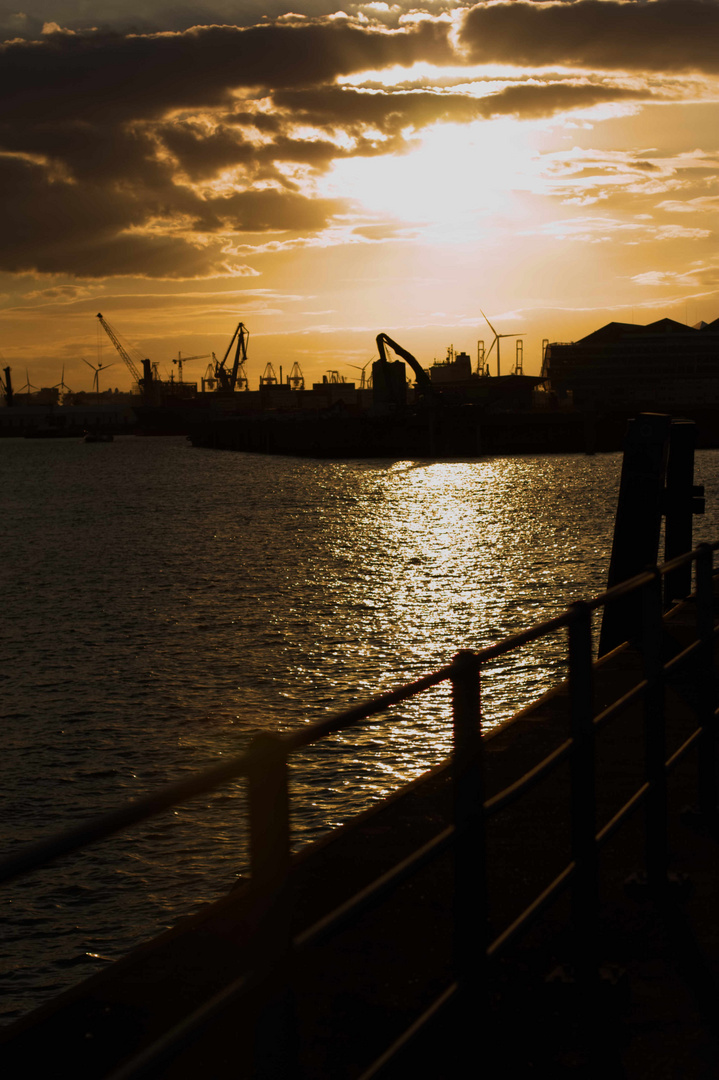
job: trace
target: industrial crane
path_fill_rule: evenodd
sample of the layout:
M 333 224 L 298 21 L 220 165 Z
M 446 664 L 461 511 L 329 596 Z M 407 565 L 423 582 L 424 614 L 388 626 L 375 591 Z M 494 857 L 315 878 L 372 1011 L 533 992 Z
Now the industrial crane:
M 380 363 L 387 364 L 386 345 L 393 349 L 396 354 L 400 356 L 410 365 L 416 376 L 416 389 L 420 396 L 432 396 L 432 385 L 427 372 L 423 369 L 414 356 L 393 340 L 385 333 L 380 333 L 376 339 L 380 359 Z
M 136 365 L 120 341 L 116 333 L 99 312 L 97 317 L 101 325 L 112 342 L 123 360 L 130 371 L 134 381 L 144 390 L 148 390 L 152 384 L 153 380 L 153 374 L 151 365 L 149 360 L 143 360 L 143 375 L 141 376 Z
M 305 390 L 305 381 L 304 376 L 298 362 L 295 361 L 288 377 L 288 383 L 293 390 Z
M 247 389 L 248 384 L 244 366 L 247 359 L 247 346 L 249 339 L 249 332 L 241 321 L 235 330 L 222 361 L 215 364 L 214 376 L 219 384 L 222 391 L 234 392 L 238 385 L 242 389 Z M 236 345 L 232 368 L 230 372 L 225 366 L 235 341 Z
M 177 365 L 178 369 L 179 382 L 183 382 L 183 364 L 191 361 L 208 358 L 211 354 L 205 354 L 183 357 L 181 353 L 178 350 L 178 357 L 172 359 L 172 364 Z
M 278 381 L 277 377 L 272 364 L 268 361 L 263 373 L 260 377 L 260 387 L 266 386 L 277 385 Z

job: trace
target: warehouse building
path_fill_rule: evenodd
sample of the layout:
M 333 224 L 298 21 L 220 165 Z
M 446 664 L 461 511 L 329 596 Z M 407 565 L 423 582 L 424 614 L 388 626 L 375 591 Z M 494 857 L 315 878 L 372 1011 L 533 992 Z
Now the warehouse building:
M 719 407 L 719 319 L 692 327 L 667 318 L 646 325 L 612 322 L 574 343 L 552 343 L 546 346 L 543 372 L 560 402 L 572 402 L 576 409 L 612 412 L 662 411 L 676 414 Z

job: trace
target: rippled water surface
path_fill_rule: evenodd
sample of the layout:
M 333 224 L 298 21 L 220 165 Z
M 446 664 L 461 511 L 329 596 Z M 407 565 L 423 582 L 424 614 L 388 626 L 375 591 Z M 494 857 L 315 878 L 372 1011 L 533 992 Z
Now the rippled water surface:
M 0 824 L 4 852 L 242 749 L 258 728 L 284 729 L 307 723 L 438 667 L 462 647 L 481 647 L 604 587 L 621 460 L 618 455 L 495 458 L 471 462 L 326 462 L 193 450 L 185 440 L 124 438 L 108 444 L 0 439 L 0 489 L 4 506 L 0 535 L 3 612 Z M 4 967 L 0 1016 L 12 1018 L 230 887 L 245 864 L 244 792 L 237 783 L 3 890 Z M 449 741 L 446 693 L 439 689 L 387 718 L 311 750 L 293 770 L 294 842 L 305 843 L 447 755 Z M 482 683 L 486 724 L 495 724 L 535 698 L 562 676 L 563 641 L 559 638 L 538 643 L 495 665 Z M 700 453 L 696 477 L 707 485 L 710 512 L 695 529 L 698 540 L 716 536 L 717 453 Z

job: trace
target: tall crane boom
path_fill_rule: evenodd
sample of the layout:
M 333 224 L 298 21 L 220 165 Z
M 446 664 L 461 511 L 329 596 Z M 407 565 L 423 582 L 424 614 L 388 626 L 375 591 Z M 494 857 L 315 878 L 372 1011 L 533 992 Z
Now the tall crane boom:
M 216 365 L 215 374 L 222 390 L 234 392 L 238 381 L 238 375 L 242 370 L 244 374 L 244 365 L 247 359 L 247 347 L 249 339 L 249 332 L 241 321 L 235 330 L 222 361 Z M 233 346 L 236 341 L 236 347 L 232 370 L 228 371 L 225 365 Z
M 98 313 L 97 317 L 101 325 L 124 361 L 138 385 L 143 386 L 144 382 L 143 378 L 140 374 L 134 362 L 121 343 L 113 330 L 100 313 Z

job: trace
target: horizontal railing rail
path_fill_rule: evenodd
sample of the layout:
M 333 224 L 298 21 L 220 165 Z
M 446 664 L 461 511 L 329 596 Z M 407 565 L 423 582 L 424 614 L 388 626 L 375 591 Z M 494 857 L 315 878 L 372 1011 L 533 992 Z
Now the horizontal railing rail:
M 646 822 L 646 864 L 648 885 L 661 890 L 668 876 L 666 787 L 668 773 L 694 747 L 699 746 L 698 804 L 703 813 L 714 816 L 717 806 L 716 749 L 715 626 L 713 588 L 713 554 L 719 543 L 706 544 L 573 606 L 559 615 L 476 652 L 465 650 L 441 669 L 319 722 L 282 734 L 260 733 L 244 753 L 41 842 L 24 847 L 0 861 L 0 883 L 9 881 L 234 780 L 244 778 L 249 784 L 251 886 L 267 908 L 261 931 L 269 960 L 260 970 L 246 972 L 157 1041 L 117 1069 L 110 1080 L 147 1077 L 196 1038 L 233 1003 L 259 983 L 277 982 L 279 996 L 290 994 L 291 973 L 303 951 L 347 926 L 440 856 L 452 852 L 454 861 L 454 980 L 363 1074 L 363 1080 L 378 1075 L 450 1001 L 477 1001 L 487 990 L 488 962 L 502 953 L 570 885 L 573 891 L 574 965 L 578 985 L 590 986 L 598 979 L 598 850 L 643 803 L 650 807 Z M 325 738 L 386 714 L 392 707 L 448 682 L 452 689 L 453 751 L 450 760 L 454 820 L 448 827 L 312 925 L 292 937 L 287 883 L 291 872 L 287 768 L 290 755 Z M 484 797 L 479 675 L 490 661 L 566 628 L 570 736 L 516 781 L 489 798 Z M 562 763 L 569 763 L 571 795 L 571 858 L 552 881 L 491 941 L 485 928 L 488 901 L 485 835 L 488 820 L 525 795 Z M 593 613 L 634 592 L 643 598 L 642 630 L 635 643 L 642 657 L 642 679 L 608 706 L 595 714 L 591 621 Z M 597 828 L 594 740 L 599 729 L 643 701 L 646 777 L 610 820 Z M 662 579 L 687 564 L 695 567 L 696 638 L 668 660 L 662 658 Z M 696 660 L 696 729 L 667 757 L 664 715 L 666 677 L 691 660 Z M 292 1060 L 291 1007 L 279 1013 L 286 1018 L 286 1038 L 269 1051 L 277 1075 L 300 1075 L 297 1060 Z M 272 1067 L 263 1066 L 262 1075 L 272 1074 Z

